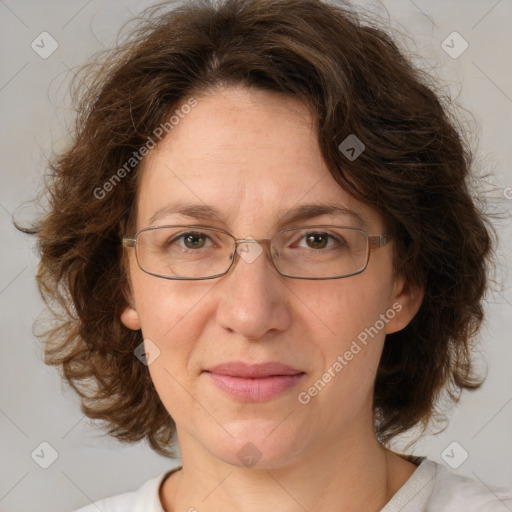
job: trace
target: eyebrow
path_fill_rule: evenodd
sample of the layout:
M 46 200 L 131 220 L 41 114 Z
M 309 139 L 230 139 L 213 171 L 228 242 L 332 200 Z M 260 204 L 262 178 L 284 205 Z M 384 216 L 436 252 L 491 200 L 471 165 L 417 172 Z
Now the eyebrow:
M 298 205 L 285 212 L 280 212 L 277 217 L 276 223 L 282 226 L 326 215 L 338 217 L 349 217 L 356 221 L 360 226 L 366 228 L 368 224 L 364 216 L 339 204 L 331 203 L 309 203 Z M 224 222 L 226 218 L 219 210 L 212 206 L 204 204 L 195 204 L 180 202 L 173 202 L 157 210 L 149 219 L 149 225 L 153 225 L 154 222 L 167 215 L 175 214 L 196 219 Z

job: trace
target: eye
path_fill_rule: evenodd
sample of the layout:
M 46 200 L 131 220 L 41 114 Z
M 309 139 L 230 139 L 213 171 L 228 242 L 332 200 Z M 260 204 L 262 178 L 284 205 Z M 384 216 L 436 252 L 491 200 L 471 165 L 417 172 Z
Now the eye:
M 173 244 L 176 240 L 183 240 L 186 249 L 190 249 L 194 250 L 203 248 L 206 244 L 209 239 L 211 243 L 211 238 L 204 233 L 198 232 L 186 232 L 188 233 L 183 233 L 175 237 L 169 241 L 169 245 Z
M 316 249 L 320 250 L 328 248 L 332 248 L 337 245 L 342 247 L 346 246 L 346 242 L 342 238 L 336 237 L 326 232 L 310 232 L 301 235 L 300 240 L 304 240 L 307 245 L 306 248 Z M 332 242 L 329 246 L 329 240 L 332 240 Z M 298 245 L 301 247 L 306 247 L 303 245 Z

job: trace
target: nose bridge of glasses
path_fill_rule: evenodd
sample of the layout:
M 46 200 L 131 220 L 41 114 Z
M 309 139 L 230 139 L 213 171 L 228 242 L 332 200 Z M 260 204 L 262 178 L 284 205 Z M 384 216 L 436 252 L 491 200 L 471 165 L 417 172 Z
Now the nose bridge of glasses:
M 270 249 L 271 239 L 255 239 L 251 237 L 247 238 L 239 239 L 234 239 L 235 247 L 235 253 L 243 259 L 248 263 L 252 263 L 254 261 L 264 252 L 268 254 L 267 250 L 264 249 Z M 272 258 L 272 255 L 269 256 Z
M 241 244 L 248 243 L 255 243 L 263 245 L 269 245 L 271 241 L 271 239 L 255 239 L 251 237 L 247 238 L 239 239 L 235 239 L 235 245 L 237 246 Z

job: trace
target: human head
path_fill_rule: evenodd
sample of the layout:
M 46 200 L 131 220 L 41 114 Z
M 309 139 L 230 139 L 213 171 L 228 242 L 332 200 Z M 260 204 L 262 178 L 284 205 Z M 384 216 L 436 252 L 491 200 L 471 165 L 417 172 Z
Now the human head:
M 349 196 L 333 179 L 323 162 L 309 110 L 298 100 L 279 93 L 226 86 L 197 96 L 197 105 L 142 163 L 137 190 L 137 212 L 128 231 L 148 234 L 147 226 L 190 225 L 168 234 L 152 229 L 157 245 L 140 242 L 139 262 L 134 251 L 127 252 L 130 302 L 120 317 L 127 328 L 143 333 L 152 382 L 167 411 L 176 422 L 181 452 L 185 456 L 200 445 L 218 459 L 240 465 L 240 454 L 254 445 L 260 466 L 277 467 L 319 451 L 320 438 L 334 449 L 331 438 L 353 439 L 353 444 L 376 445 L 372 416 L 373 385 L 385 334 L 400 330 L 409 322 L 421 303 L 421 292 L 407 288 L 402 277 L 394 275 L 391 242 L 375 249 L 364 272 L 345 278 L 322 281 L 287 279 L 276 272 L 265 252 L 244 257 L 225 275 L 214 280 L 168 280 L 143 272 L 139 266 L 144 254 L 155 255 L 166 267 L 170 257 L 188 253 L 195 263 L 200 255 L 220 254 L 224 242 L 218 233 L 198 236 L 197 224 L 229 231 L 237 237 L 268 238 L 288 227 L 308 226 L 277 251 L 295 255 L 308 253 L 308 268 L 345 254 L 340 247 L 357 245 L 351 236 L 313 225 L 335 225 L 364 230 L 373 235 L 383 235 L 385 227 L 378 213 Z M 219 389 L 211 372 L 216 366 L 242 364 L 282 363 L 300 374 L 294 386 L 274 395 L 263 386 L 227 397 L 225 388 Z M 352 213 L 330 214 L 286 222 L 295 207 L 333 204 Z M 167 210 L 177 202 L 195 210 L 192 219 Z M 220 213 L 197 213 L 208 206 Z M 311 240 L 309 232 L 325 233 Z M 192 233 L 180 239 L 178 233 Z
M 155 450 L 165 451 L 173 431 L 173 423 L 152 386 L 149 371 L 132 354 L 142 340 L 142 333 L 125 328 L 120 318 L 129 301 L 127 276 L 121 262 L 120 238 L 134 209 L 142 159 L 136 157 L 157 128 L 182 113 L 184 102 L 221 86 L 242 85 L 299 98 L 312 114 L 319 149 L 333 180 L 349 195 L 378 213 L 387 232 L 393 236 L 393 271 L 410 287 L 425 290 L 421 308 L 406 328 L 386 336 L 375 384 L 374 405 L 377 432 L 383 441 L 429 419 L 442 387 L 454 392 L 474 386 L 470 356 L 472 338 L 482 318 L 481 301 L 486 283 L 485 272 L 490 243 L 487 228 L 467 189 L 471 160 L 468 148 L 423 75 L 415 71 L 385 33 L 361 22 L 349 8 L 312 1 L 230 1 L 217 5 L 189 2 L 164 15 L 157 10 L 131 41 L 117 49 L 96 75 L 83 101 L 73 146 L 53 163 L 51 210 L 38 229 L 42 259 L 38 280 L 47 300 L 59 299 L 57 284 L 70 291 L 60 296 L 64 304 L 70 297 L 76 317 L 65 318 L 48 337 L 47 362 L 64 366 L 66 378 L 83 396 L 84 411 L 91 417 L 106 420 L 111 433 L 122 440 L 137 440 L 146 437 Z M 366 147 L 356 160 L 348 160 L 338 146 L 353 133 Z M 101 375 L 90 398 L 80 386 L 81 379 Z

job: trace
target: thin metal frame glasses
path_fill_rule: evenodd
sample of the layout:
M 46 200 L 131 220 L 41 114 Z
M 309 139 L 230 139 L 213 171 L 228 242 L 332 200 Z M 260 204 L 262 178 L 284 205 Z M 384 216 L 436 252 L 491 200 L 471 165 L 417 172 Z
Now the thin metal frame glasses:
M 371 251 L 388 243 L 392 236 L 388 234 L 372 235 L 358 228 L 326 224 L 293 227 L 279 231 L 269 239 L 256 240 L 252 238 L 238 239 L 228 232 L 221 229 L 199 225 L 174 225 L 152 226 L 141 229 L 133 237 L 124 236 L 122 240 L 123 248 L 135 248 L 138 266 L 146 273 L 160 278 L 178 280 L 201 280 L 218 278 L 228 273 L 240 256 L 239 244 L 256 243 L 265 246 L 266 251 L 270 250 L 271 260 L 276 271 L 285 277 L 297 279 L 319 280 L 344 278 L 362 273 L 367 267 Z M 196 277 L 157 272 L 157 265 L 168 264 L 172 258 L 187 258 L 197 266 L 200 259 L 206 263 L 205 254 L 199 255 L 197 249 L 179 248 L 180 252 L 168 256 L 170 246 L 186 235 L 205 235 L 213 243 L 215 238 L 224 239 L 225 245 L 222 258 L 226 257 L 224 270 L 215 274 Z M 315 249 L 293 249 L 293 253 L 283 245 L 290 241 L 295 233 L 300 234 L 304 235 L 297 240 L 302 240 L 306 235 L 317 236 L 327 235 L 338 245 L 333 249 L 319 251 Z M 285 257 L 281 254 L 287 254 L 286 258 L 299 269 L 300 265 L 309 264 L 309 275 L 300 275 L 300 272 L 290 272 L 286 270 Z M 323 276 L 313 275 L 321 273 L 313 269 L 343 267 L 343 263 L 349 269 L 339 274 Z M 172 240 L 164 235 L 174 233 Z M 216 260 L 217 266 L 221 267 L 221 260 Z M 178 232 L 174 232 L 174 228 L 184 228 Z M 157 242 L 157 237 L 163 234 L 162 239 Z M 178 246 L 174 245 L 173 250 L 178 251 Z M 320 230 L 329 228 L 330 232 Z M 194 253 L 198 254 L 198 260 Z

